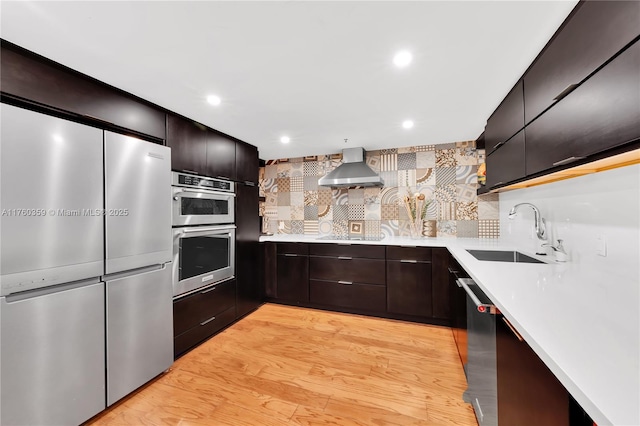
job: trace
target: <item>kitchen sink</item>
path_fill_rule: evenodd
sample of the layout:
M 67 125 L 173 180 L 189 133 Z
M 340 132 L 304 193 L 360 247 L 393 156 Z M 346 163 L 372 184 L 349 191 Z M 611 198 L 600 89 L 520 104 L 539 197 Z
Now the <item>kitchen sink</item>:
M 526 263 L 546 263 L 517 251 L 507 251 L 485 250 L 467 250 L 472 256 L 481 261 L 494 261 L 503 262 Z

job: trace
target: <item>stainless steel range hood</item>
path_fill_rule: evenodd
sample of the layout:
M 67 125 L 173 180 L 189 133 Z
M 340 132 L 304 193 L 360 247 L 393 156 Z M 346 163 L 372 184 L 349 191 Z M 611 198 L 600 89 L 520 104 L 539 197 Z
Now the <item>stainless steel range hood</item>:
M 384 180 L 364 162 L 365 158 L 365 152 L 363 147 L 343 149 L 343 163 L 325 176 L 319 179 L 318 185 L 332 187 L 346 187 L 363 186 L 367 187 L 384 185 Z

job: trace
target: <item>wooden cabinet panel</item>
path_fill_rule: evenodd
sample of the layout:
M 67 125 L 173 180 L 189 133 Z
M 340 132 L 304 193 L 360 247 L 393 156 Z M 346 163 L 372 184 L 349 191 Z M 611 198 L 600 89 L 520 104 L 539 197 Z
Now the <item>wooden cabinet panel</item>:
M 486 187 L 492 189 L 526 176 L 525 167 L 525 129 L 517 134 L 509 141 L 488 155 L 486 159 Z
M 344 259 L 327 257 L 318 257 L 312 256 L 310 259 L 309 275 L 311 279 L 331 281 L 342 281 L 363 283 L 385 285 L 385 264 L 384 260 L 373 259 L 353 258 L 344 257 Z
M 291 254 L 308 255 L 309 251 L 309 245 L 302 243 L 277 243 L 277 254 Z
M 258 183 L 259 164 L 258 151 L 256 147 L 245 143 L 237 142 L 235 150 L 236 162 L 236 176 L 238 181 L 244 181 Z
M 263 277 L 264 293 L 267 298 L 277 298 L 277 256 L 276 252 L 277 244 L 272 242 L 266 242 L 261 244 L 262 248 L 262 262 L 263 260 L 262 270 L 264 275 Z
M 236 316 L 235 307 L 232 307 L 220 313 L 205 323 L 200 324 L 179 335 L 174 338 L 174 357 L 177 358 L 195 346 L 209 338 L 233 322 Z
M 260 220 L 258 210 L 258 187 L 239 184 L 236 187 L 236 267 L 235 272 L 237 284 L 237 316 L 243 316 L 256 308 L 263 302 L 263 291 L 259 271 L 259 248 Z
M 451 287 L 449 283 L 449 253 L 447 249 L 443 248 L 433 248 L 432 265 L 432 316 L 435 318 L 450 320 L 452 319 L 451 300 Z
M 569 399 L 567 391 L 553 374 L 539 358 L 526 342 L 520 341 L 503 320 L 500 315 L 496 321 L 497 380 L 498 394 L 498 423 L 504 425 L 535 426 L 542 425 L 569 426 Z
M 349 244 L 341 244 L 310 244 L 310 255 L 339 257 L 342 256 L 357 258 L 385 259 L 385 246 L 379 245 Z
M 414 247 L 392 246 L 387 246 L 386 257 L 387 259 L 396 260 L 409 260 L 426 261 L 430 261 L 432 257 L 432 249 L 428 247 Z
M 206 175 L 206 162 L 207 134 L 206 127 L 178 116 L 169 114 L 167 118 L 167 145 L 172 148 L 172 169 L 178 171 Z
M 222 134 L 212 130 L 208 130 L 207 135 L 206 161 L 207 165 L 206 170 L 208 176 L 232 180 L 236 180 L 236 142 Z
M 640 138 L 640 92 L 637 79 L 640 74 L 640 42 L 636 42 L 607 65 L 537 119 L 526 128 L 526 170 L 529 175 L 558 166 L 562 166 L 591 155 Z M 489 159 L 487 169 L 487 180 L 491 172 Z
M 165 113 L 134 96 L 49 60 L 12 45 L 2 40 L 0 71 L 0 89 L 3 94 L 84 117 L 90 121 L 97 121 L 105 124 L 104 129 L 114 126 L 165 140 Z
M 277 283 L 276 298 L 299 303 L 309 303 L 309 258 L 306 256 L 291 254 L 285 255 L 277 255 Z
M 339 307 L 360 309 L 375 312 L 384 312 L 386 303 L 385 298 L 385 290 L 384 286 L 353 283 L 354 284 L 346 284 L 330 281 L 312 280 L 310 282 L 310 302 L 333 307 Z
M 554 99 L 572 84 L 578 84 L 640 34 L 638 28 L 640 21 L 640 6 L 635 1 L 587 1 L 578 5 L 576 10 L 536 60 L 524 77 L 526 123 L 528 123 L 554 103 Z
M 495 149 L 500 145 L 504 143 L 524 127 L 524 111 L 523 88 L 522 81 L 519 81 L 513 89 L 509 93 L 488 120 L 485 130 L 485 144 L 488 153 Z
M 428 317 L 432 317 L 432 288 L 431 263 L 424 262 L 408 263 L 397 261 L 388 260 L 386 263 L 387 275 L 387 311 L 393 313 Z

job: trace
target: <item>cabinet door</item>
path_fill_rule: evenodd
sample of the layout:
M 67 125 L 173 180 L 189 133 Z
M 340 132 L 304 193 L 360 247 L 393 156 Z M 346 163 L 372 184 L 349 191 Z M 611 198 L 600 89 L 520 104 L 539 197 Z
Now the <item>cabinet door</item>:
M 258 180 L 259 166 L 258 152 L 257 148 L 249 144 L 237 142 L 235 154 L 236 156 L 236 173 L 238 181 L 252 182 L 257 184 Z
M 236 146 L 236 142 L 224 135 L 210 129 L 207 133 L 206 164 L 207 176 L 232 180 L 236 180 L 236 160 L 235 156 Z
M 432 304 L 433 310 L 432 314 L 434 318 L 452 320 L 451 297 L 450 299 L 451 288 L 449 284 L 449 273 L 448 268 L 450 255 L 447 249 L 441 248 L 433 248 L 432 253 Z
M 423 262 L 408 263 L 401 261 L 390 260 L 386 262 L 387 276 L 387 311 L 392 313 L 430 317 L 432 316 L 432 286 L 431 263 Z
M 638 28 L 640 21 L 640 5 L 634 1 L 585 1 L 578 5 L 576 11 L 537 59 L 524 77 L 526 123 L 528 123 L 554 103 L 555 98 L 572 85 L 578 84 L 635 38 L 639 33 Z
M 636 42 L 607 65 L 537 119 L 526 128 L 526 170 L 528 175 L 583 159 L 588 156 L 640 138 L 640 90 L 638 80 L 640 73 L 640 42 Z M 488 162 L 487 173 L 491 171 Z
M 277 298 L 280 299 L 299 303 L 303 302 L 305 303 L 309 302 L 309 257 L 293 254 L 285 254 L 283 255 L 277 255 Z
M 505 425 L 532 426 L 544 425 L 565 426 L 569 425 L 569 401 L 567 392 L 557 379 L 529 346 L 518 336 L 512 332 L 504 317 L 498 316 L 496 322 L 496 349 L 498 400 L 498 424 Z
M 207 135 L 206 128 L 198 124 L 177 116 L 169 115 L 167 119 L 167 145 L 172 149 L 171 156 L 171 160 L 173 170 L 204 175 L 206 174 L 206 161 Z
M 524 115 L 523 84 L 520 80 L 513 89 L 509 93 L 488 120 L 485 130 L 485 143 L 487 152 L 497 148 L 524 127 Z
M 490 189 L 501 186 L 509 182 L 525 177 L 525 130 L 521 131 L 506 143 L 493 152 L 488 155 L 486 160 L 487 170 L 486 186 Z
M 258 211 L 258 187 L 239 184 L 236 188 L 236 265 L 237 295 L 237 316 L 243 316 L 259 306 L 263 297 L 259 274 L 259 245 L 260 219 Z
M 3 93 L 59 110 L 66 111 L 107 124 L 116 126 L 161 139 L 165 139 L 165 113 L 142 100 L 49 60 L 34 55 L 19 48 L 11 46 L 2 40 L 0 83 Z

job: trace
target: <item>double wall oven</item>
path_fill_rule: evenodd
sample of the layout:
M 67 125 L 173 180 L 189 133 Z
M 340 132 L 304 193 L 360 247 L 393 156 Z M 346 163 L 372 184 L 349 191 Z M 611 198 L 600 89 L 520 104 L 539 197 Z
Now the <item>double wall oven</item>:
M 234 203 L 235 195 L 233 182 L 182 173 L 174 171 L 172 180 L 173 213 L 172 217 L 173 233 L 173 297 L 180 297 L 205 287 L 234 277 L 235 247 Z

